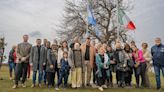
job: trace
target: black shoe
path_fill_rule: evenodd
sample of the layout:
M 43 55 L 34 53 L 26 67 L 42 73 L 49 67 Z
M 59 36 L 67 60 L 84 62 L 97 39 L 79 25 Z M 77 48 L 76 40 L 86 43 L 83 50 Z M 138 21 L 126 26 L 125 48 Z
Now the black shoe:
M 90 84 L 86 84 L 87 87 L 91 87 L 91 85 Z
M 157 90 L 160 90 L 161 88 L 162 87 L 157 87 Z
M 139 85 L 136 85 L 136 88 L 139 88 Z

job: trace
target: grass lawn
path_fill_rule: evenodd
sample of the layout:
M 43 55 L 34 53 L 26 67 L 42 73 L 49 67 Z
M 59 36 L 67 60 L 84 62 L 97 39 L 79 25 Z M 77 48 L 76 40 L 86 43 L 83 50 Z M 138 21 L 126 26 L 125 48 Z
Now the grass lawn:
M 3 78 L 3 80 L 0 80 L 0 92 L 57 92 L 54 89 L 54 88 L 49 89 L 45 87 L 41 88 L 31 88 L 31 84 L 32 82 L 33 81 L 29 80 L 26 82 L 27 88 L 22 88 L 12 89 L 13 83 L 13 81 L 9 80 L 9 78 L 8 67 L 6 66 L 2 66 L 2 68 L 0 70 L 0 78 Z M 135 87 L 131 88 L 113 88 L 105 89 L 104 92 L 157 92 L 155 84 L 155 79 L 154 74 L 150 74 L 152 73 L 149 74 L 152 87 L 149 89 L 140 89 L 142 88 L 136 89 Z M 96 92 L 100 92 L 99 91 L 98 89 L 89 88 L 85 89 L 87 88 L 74 89 L 74 90 L 70 88 L 66 89 L 62 89 L 58 92 L 94 92 L 92 91 Z M 160 79 L 162 79 L 161 83 L 162 81 L 162 88 L 164 88 L 164 80 L 163 78 Z M 133 84 L 135 83 L 134 76 L 133 78 Z M 164 92 L 164 89 L 163 90 L 160 92 Z

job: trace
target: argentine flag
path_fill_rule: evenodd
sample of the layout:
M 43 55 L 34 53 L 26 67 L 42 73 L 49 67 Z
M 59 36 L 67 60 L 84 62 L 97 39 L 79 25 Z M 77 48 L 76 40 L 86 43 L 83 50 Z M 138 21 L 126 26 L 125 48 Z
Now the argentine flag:
M 94 19 L 91 5 L 90 5 L 88 1 L 87 10 L 88 16 L 87 21 L 88 19 L 88 24 L 95 26 L 96 24 L 96 20 Z

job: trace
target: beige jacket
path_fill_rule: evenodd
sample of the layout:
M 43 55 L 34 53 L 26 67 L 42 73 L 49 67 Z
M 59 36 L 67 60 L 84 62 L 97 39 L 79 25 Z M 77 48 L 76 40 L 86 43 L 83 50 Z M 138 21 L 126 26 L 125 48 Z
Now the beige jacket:
M 151 59 L 152 61 L 152 56 L 149 50 L 146 50 L 144 54 L 143 52 L 143 56 L 146 62 L 150 63 Z M 143 51 L 143 50 L 142 49 L 142 51 Z
M 93 46 L 91 44 L 90 46 L 90 67 L 93 68 L 94 59 L 95 55 L 95 50 Z M 85 43 L 83 44 L 82 44 L 80 48 L 81 48 L 82 54 L 82 58 L 84 59 L 82 59 L 84 64 L 85 60 L 85 56 L 86 48 L 86 43 Z

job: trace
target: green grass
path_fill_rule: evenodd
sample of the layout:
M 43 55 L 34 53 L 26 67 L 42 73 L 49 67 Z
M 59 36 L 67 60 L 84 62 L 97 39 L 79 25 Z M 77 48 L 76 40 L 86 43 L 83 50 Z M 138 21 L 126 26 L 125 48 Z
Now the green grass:
M 8 69 L 6 66 L 3 66 L 0 71 L 0 77 L 4 79 L 2 80 L 0 80 L 0 92 L 57 92 L 54 89 L 54 88 L 49 89 L 45 87 L 41 88 L 32 88 L 30 87 L 32 82 L 33 81 L 29 80 L 26 82 L 27 86 L 27 88 L 21 88 L 21 87 L 17 89 L 12 89 L 13 83 L 13 81 L 9 80 L 9 76 Z M 104 92 L 157 92 L 157 90 L 155 88 L 155 79 L 154 74 L 151 73 L 149 74 L 152 87 L 149 89 L 140 89 L 142 88 L 137 89 L 133 87 L 134 88 L 113 88 L 105 89 Z M 94 92 L 92 91 L 96 92 L 100 92 L 98 91 L 100 90 L 91 88 L 86 88 L 74 89 L 74 90 L 70 88 L 64 90 L 62 89 L 58 92 Z M 164 79 L 162 78 L 161 77 L 162 81 L 162 86 L 164 89 L 164 81 L 163 83 Z M 133 78 L 133 84 L 135 83 L 134 76 Z M 164 92 L 164 90 L 161 91 Z

